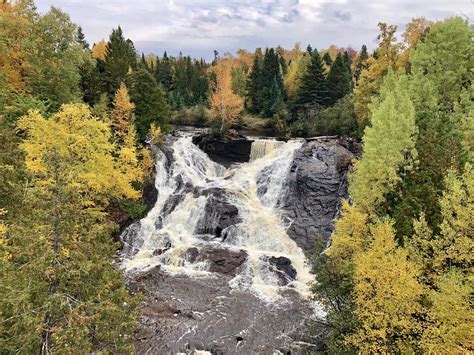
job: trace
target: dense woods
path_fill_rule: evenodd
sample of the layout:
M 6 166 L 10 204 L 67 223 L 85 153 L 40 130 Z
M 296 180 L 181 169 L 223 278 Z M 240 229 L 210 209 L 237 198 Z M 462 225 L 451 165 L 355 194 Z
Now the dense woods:
M 121 217 L 140 219 L 146 208 L 139 198 L 154 166 L 145 142 L 160 143 L 161 135 L 170 131 L 170 123 L 208 126 L 221 133 L 230 128 L 249 127 L 262 123 L 284 137 L 318 135 L 344 135 L 363 139 L 363 153 L 350 174 L 350 199 L 344 203 L 329 247 L 320 245 L 312 258 L 315 275 L 314 298 L 325 305 L 329 334 L 326 346 L 329 353 L 384 353 L 419 352 L 466 353 L 474 351 L 473 331 L 474 175 L 472 164 L 474 140 L 473 85 L 474 60 L 473 27 L 460 17 L 433 23 L 422 18 L 412 19 L 398 41 L 396 26 L 380 22 L 377 48 L 371 52 L 363 45 L 359 52 L 351 48 L 302 49 L 298 43 L 290 50 L 281 47 L 238 51 L 236 55 L 217 53 L 212 63 L 180 54 L 176 56 L 139 53 L 120 27 L 112 29 L 108 39 L 90 45 L 81 29 L 59 8 L 40 15 L 31 0 L 0 3 L 0 214 L 1 284 L 0 309 L 2 313 L 1 353 L 70 353 L 78 349 L 86 353 L 132 353 L 140 297 L 130 295 L 116 265 L 118 245 L 113 242 Z

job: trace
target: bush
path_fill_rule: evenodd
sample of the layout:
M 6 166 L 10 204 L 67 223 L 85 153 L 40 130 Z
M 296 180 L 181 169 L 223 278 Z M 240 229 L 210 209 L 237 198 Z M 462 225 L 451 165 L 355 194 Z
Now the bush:
M 305 107 L 299 110 L 296 115 L 296 119 L 290 125 L 292 135 L 332 135 L 355 136 L 358 134 L 356 117 L 354 109 L 353 101 L 351 96 L 346 96 L 331 107 L 325 108 L 319 105 L 313 105 Z
M 171 123 L 178 125 L 205 126 L 209 125 L 209 111 L 205 105 L 197 105 L 195 106 L 181 109 L 176 112 L 172 119 Z
M 147 209 L 147 205 L 142 202 L 138 201 L 130 201 L 132 200 L 124 202 L 121 204 L 121 209 L 126 213 L 129 218 L 136 220 L 136 219 L 140 219 L 144 217 Z

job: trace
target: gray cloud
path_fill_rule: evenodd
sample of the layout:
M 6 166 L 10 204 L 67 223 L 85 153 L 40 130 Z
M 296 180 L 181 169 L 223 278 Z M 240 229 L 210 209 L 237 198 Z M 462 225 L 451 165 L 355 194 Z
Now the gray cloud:
M 349 11 L 338 10 L 334 12 L 334 16 L 339 19 L 343 21 L 343 22 L 347 22 L 351 20 L 352 19 L 352 15 L 350 11 Z
M 166 50 L 176 54 L 180 51 L 199 57 L 211 58 L 214 48 L 222 53 L 226 51 L 234 51 L 239 48 L 253 49 L 259 47 L 282 45 L 289 48 L 296 42 L 300 42 L 305 46 L 310 43 L 317 48 L 324 48 L 332 44 L 359 48 L 363 43 L 374 48 L 378 22 L 383 21 L 403 27 L 411 18 L 423 16 L 429 19 L 438 19 L 463 13 L 473 16 L 473 9 L 470 0 L 386 0 L 382 1 L 352 0 L 158 0 L 36 0 L 39 11 L 46 11 L 51 5 L 59 7 L 71 15 L 72 20 L 82 26 L 88 39 L 92 43 L 108 37 L 112 28 L 121 25 L 127 37 L 132 39 L 140 51 L 160 53 Z

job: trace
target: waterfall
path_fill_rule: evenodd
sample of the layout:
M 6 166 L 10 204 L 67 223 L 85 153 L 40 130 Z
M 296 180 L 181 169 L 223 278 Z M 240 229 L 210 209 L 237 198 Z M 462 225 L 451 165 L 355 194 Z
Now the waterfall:
M 128 272 L 144 270 L 159 264 L 164 272 L 175 273 L 182 273 L 195 277 L 216 277 L 209 270 L 208 262 L 192 260 L 189 256 L 190 249 L 199 250 L 211 247 L 225 248 L 232 251 L 244 251 L 247 257 L 242 269 L 228 284 L 233 288 L 249 291 L 266 300 L 277 300 L 283 289 L 291 288 L 305 296 L 309 294 L 308 284 L 312 279 L 304 253 L 288 235 L 279 211 L 280 199 L 284 196 L 287 178 L 293 161 L 294 152 L 303 144 L 298 141 L 280 142 L 269 140 L 256 140 L 252 146 L 252 157 L 250 162 L 233 166 L 228 169 L 210 160 L 208 156 L 192 143 L 191 136 L 175 138 L 171 144 L 172 156 L 163 154 L 159 156 L 156 165 L 157 174 L 155 184 L 158 191 L 158 198 L 154 207 L 133 229 L 137 240 L 142 241 L 136 245 L 137 252 L 133 255 L 125 255 L 121 266 Z M 221 233 L 226 237 L 219 240 L 214 236 L 204 236 L 196 232 L 206 213 L 206 204 L 212 191 L 224 191 L 228 203 L 237 208 L 239 221 L 225 228 Z M 284 258 L 289 261 L 296 272 L 296 278 L 285 285 L 281 285 L 273 267 L 269 262 L 269 258 Z
M 251 148 L 250 161 L 253 161 L 257 159 L 261 158 L 274 151 L 280 147 L 284 144 L 284 142 L 273 140 L 275 139 L 256 139 L 252 144 Z

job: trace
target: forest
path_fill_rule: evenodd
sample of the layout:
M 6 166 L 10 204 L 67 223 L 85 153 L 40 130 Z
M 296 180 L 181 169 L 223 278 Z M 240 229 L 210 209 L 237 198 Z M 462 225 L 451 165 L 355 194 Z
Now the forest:
M 117 26 L 98 43 L 89 44 L 80 26 L 72 22 L 68 14 L 53 6 L 47 13 L 38 12 L 32 0 L 0 3 L 0 218 L 1 282 L 0 309 L 2 317 L 0 353 L 135 353 L 135 328 L 140 315 L 142 296 L 127 289 L 120 264 L 118 235 L 125 220 L 138 220 L 149 212 L 142 198 L 145 187 L 153 183 L 155 164 L 149 145 L 160 146 L 177 125 L 207 127 L 215 135 L 225 135 L 233 129 L 264 129 L 285 140 L 295 137 L 332 136 L 351 137 L 361 141 L 364 149 L 349 170 L 349 198 L 344 199 L 329 246 L 320 240 L 310 258 L 314 279 L 311 285 L 312 299 L 322 305 L 327 315 L 308 327 L 326 326 L 325 353 L 469 353 L 474 351 L 473 269 L 474 265 L 474 88 L 474 26 L 461 16 L 435 21 L 415 17 L 401 34 L 396 26 L 381 22 L 375 50 L 332 47 L 318 49 L 296 43 L 293 48 L 259 48 L 215 55 L 211 63 L 185 55 L 139 53 L 126 34 L 128 29 Z

